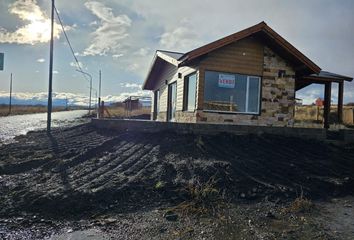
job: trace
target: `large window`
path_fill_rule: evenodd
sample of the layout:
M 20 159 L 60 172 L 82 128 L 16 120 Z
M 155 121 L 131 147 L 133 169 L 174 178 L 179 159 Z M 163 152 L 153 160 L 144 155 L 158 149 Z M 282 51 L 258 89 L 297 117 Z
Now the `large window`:
M 259 114 L 260 96 L 260 77 L 237 74 L 210 71 L 205 71 L 204 96 L 204 110 L 223 112 L 231 112 L 255 114 Z
M 186 77 L 184 83 L 184 110 L 189 111 L 193 111 L 195 110 L 196 100 L 196 80 L 197 78 L 195 73 Z

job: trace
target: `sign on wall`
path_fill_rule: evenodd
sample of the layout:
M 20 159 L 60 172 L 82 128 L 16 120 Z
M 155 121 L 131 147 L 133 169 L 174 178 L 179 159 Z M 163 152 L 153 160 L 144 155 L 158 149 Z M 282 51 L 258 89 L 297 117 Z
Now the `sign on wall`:
M 1 72 L 4 68 L 4 53 L 0 53 L 0 70 Z
M 225 74 L 219 74 L 218 87 L 225 88 L 235 88 L 235 75 Z

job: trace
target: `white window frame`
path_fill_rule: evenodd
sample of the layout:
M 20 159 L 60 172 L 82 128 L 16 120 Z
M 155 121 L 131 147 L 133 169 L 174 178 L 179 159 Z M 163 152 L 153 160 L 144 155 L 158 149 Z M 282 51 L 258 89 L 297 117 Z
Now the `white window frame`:
M 184 87 L 183 91 L 183 111 L 188 112 L 195 112 L 197 104 L 197 96 L 198 80 L 197 71 L 195 71 L 185 76 L 183 80 Z M 195 92 L 194 105 L 193 109 L 188 109 L 188 95 L 190 90 L 189 87 L 189 77 L 193 76 L 191 75 L 195 75 L 195 85 L 196 85 L 194 90 Z M 185 86 L 187 81 L 187 86 Z
M 248 110 L 249 91 L 249 79 L 252 78 L 257 78 L 258 80 L 259 85 L 258 92 L 258 102 L 257 106 L 258 110 L 257 112 L 253 112 L 243 111 L 245 112 L 237 111 L 224 111 L 203 109 L 204 112 L 227 113 L 225 114 L 244 114 L 255 115 L 259 115 L 261 111 L 260 106 L 261 108 L 261 95 L 262 83 L 261 78 L 260 76 L 256 76 L 250 75 L 241 74 L 239 75 L 243 75 L 247 76 L 246 97 L 245 109 Z M 222 72 L 210 70 L 210 73 L 211 72 L 224 73 L 226 72 Z M 237 74 L 239 73 L 226 73 L 229 74 Z M 205 70 L 205 72 L 209 71 L 209 70 Z

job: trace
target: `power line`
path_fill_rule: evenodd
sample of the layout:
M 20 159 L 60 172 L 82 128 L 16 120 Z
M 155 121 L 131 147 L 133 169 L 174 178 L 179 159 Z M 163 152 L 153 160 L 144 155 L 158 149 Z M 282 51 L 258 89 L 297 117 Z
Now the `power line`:
M 68 44 L 74 59 L 76 63 L 77 67 L 81 72 L 83 71 L 77 58 L 74 51 L 70 41 L 68 37 L 64 27 L 58 11 L 55 5 L 54 8 L 57 16 L 63 32 L 66 40 Z M 88 81 L 87 76 L 84 74 L 83 73 L 84 78 Z

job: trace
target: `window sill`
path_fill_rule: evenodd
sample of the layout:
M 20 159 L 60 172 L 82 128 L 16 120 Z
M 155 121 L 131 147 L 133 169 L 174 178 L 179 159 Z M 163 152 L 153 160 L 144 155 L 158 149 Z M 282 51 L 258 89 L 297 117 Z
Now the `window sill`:
M 203 110 L 203 112 L 210 113 L 226 114 L 233 115 L 254 115 L 259 116 L 260 114 L 261 113 L 257 113 L 255 112 L 256 113 L 242 112 L 237 112 L 225 111 L 209 110 Z

